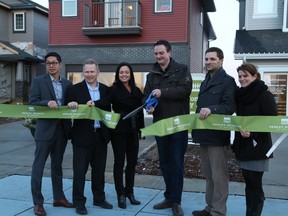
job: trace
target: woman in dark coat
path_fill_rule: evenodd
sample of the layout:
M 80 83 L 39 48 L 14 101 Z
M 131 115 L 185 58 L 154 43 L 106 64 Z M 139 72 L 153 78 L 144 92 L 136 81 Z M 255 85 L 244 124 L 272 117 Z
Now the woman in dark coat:
M 115 79 L 114 83 L 110 88 L 112 107 L 113 111 L 122 115 L 115 129 L 111 131 L 111 139 L 114 155 L 114 168 L 113 172 L 116 194 L 117 192 L 118 206 L 121 208 L 126 208 L 126 197 L 129 199 L 131 204 L 138 205 L 141 203 L 135 198 L 133 191 L 135 174 L 135 168 L 137 164 L 138 152 L 139 148 L 140 128 L 144 128 L 144 116 L 143 111 L 139 112 L 135 115 L 125 120 L 122 119 L 125 115 L 142 105 L 143 92 L 136 86 L 132 68 L 129 64 L 124 62 L 119 65 L 116 70 Z M 125 161 L 126 156 L 125 181 L 125 187 L 123 183 L 123 172 Z
M 266 155 L 272 145 L 271 133 L 267 132 L 251 132 L 241 131 L 235 133 L 235 137 L 233 145 L 233 148 L 240 167 L 242 170 L 246 186 L 245 188 L 246 202 L 246 216 L 260 216 L 261 214 L 265 198 L 262 186 L 262 179 L 264 171 L 268 171 L 269 159 Z M 236 112 L 238 116 L 258 116 L 262 115 L 267 116 L 273 116 L 277 115 L 277 112 L 274 98 L 271 92 L 268 91 L 268 87 L 264 82 L 260 80 L 260 75 L 258 72 L 256 67 L 252 64 L 245 63 L 237 68 L 238 76 L 241 87 L 236 92 L 235 100 L 236 102 Z

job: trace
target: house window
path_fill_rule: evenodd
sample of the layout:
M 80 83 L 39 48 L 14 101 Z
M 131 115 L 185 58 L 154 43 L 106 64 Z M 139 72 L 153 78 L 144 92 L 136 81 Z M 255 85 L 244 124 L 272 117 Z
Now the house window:
M 17 12 L 13 14 L 13 28 L 14 32 L 24 32 L 26 31 L 25 20 L 25 13 L 23 12 Z
M 77 0 L 62 0 L 62 16 L 65 17 L 77 16 Z
M 263 0 L 255 0 L 254 3 L 254 9 L 253 18 L 271 18 L 276 17 L 278 16 L 277 11 L 278 4 L 278 0 L 265 0 L 265 4 L 264 5 Z
M 172 0 L 154 0 L 154 12 L 157 13 L 171 13 L 172 11 Z

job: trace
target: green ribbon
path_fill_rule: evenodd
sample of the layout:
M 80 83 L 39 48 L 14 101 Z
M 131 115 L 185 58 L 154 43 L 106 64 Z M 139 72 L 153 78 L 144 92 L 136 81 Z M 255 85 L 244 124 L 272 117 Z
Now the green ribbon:
M 236 116 L 212 114 L 205 120 L 200 120 L 198 114 L 187 114 L 164 119 L 142 129 L 141 128 L 142 136 L 163 136 L 187 130 L 190 131 L 194 129 L 205 129 L 220 130 L 235 131 L 264 132 L 278 132 L 283 133 L 288 132 L 288 116 Z M 47 118 L 70 119 L 88 119 L 101 121 L 108 127 L 114 129 L 116 126 L 120 118 L 120 114 L 102 110 L 96 107 L 90 107 L 86 105 L 79 105 L 77 109 L 72 109 L 67 106 L 62 106 L 57 109 L 52 109 L 46 106 L 21 105 L 5 104 L 0 104 L 0 117 L 29 118 Z
M 203 120 L 199 120 L 199 114 L 187 114 L 173 117 L 161 120 L 145 128 L 141 129 L 142 136 L 163 136 L 168 135 L 182 131 L 186 130 L 191 131 L 194 129 L 206 129 L 219 130 L 236 131 L 263 132 L 288 132 L 288 116 L 235 116 L 227 115 L 211 114 L 207 119 Z
M 69 119 L 86 119 L 97 120 L 101 121 L 108 127 L 114 129 L 116 126 L 120 118 L 120 114 L 106 111 L 100 109 L 96 107 L 90 107 L 86 105 L 79 105 L 77 109 L 72 109 L 67 106 L 60 106 L 59 109 L 52 109 L 46 106 L 21 105 L 5 104 L 0 104 L 0 117 L 29 118 L 46 118 Z

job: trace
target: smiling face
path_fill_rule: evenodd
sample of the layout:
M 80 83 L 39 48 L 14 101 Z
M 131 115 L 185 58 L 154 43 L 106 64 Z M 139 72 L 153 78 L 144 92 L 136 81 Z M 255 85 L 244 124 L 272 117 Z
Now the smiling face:
M 213 73 L 217 71 L 221 67 L 223 63 L 223 59 L 221 59 L 217 56 L 217 52 L 215 51 L 211 52 L 207 52 L 205 55 L 205 66 L 207 70 L 209 73 Z
M 123 83 L 128 83 L 131 77 L 131 73 L 129 67 L 127 66 L 122 66 L 119 71 L 119 80 Z
M 248 71 L 240 70 L 238 72 L 238 79 L 241 86 L 242 87 L 246 87 L 250 85 L 251 83 L 257 79 L 257 74 L 251 75 Z
M 85 64 L 83 68 L 83 72 L 84 78 L 88 84 L 92 86 L 96 86 L 97 80 L 98 74 L 99 76 L 99 71 L 96 66 L 95 64 Z
M 59 62 L 55 56 L 51 56 L 47 57 L 45 64 L 46 65 L 46 69 L 49 74 L 56 79 L 60 78 L 59 77 L 59 74 L 62 66 L 61 62 Z
M 161 44 L 162 45 L 156 45 L 154 48 L 154 55 L 156 60 L 162 68 L 166 68 L 168 65 L 170 61 L 171 53 L 171 51 L 167 52 L 167 50 L 165 46 Z

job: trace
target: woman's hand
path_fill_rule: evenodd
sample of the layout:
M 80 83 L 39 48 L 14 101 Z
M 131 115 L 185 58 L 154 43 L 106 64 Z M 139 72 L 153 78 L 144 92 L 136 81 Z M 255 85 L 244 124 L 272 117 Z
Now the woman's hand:
M 251 133 L 250 135 L 250 132 L 240 131 L 240 133 L 243 138 L 247 138 L 250 137 Z

